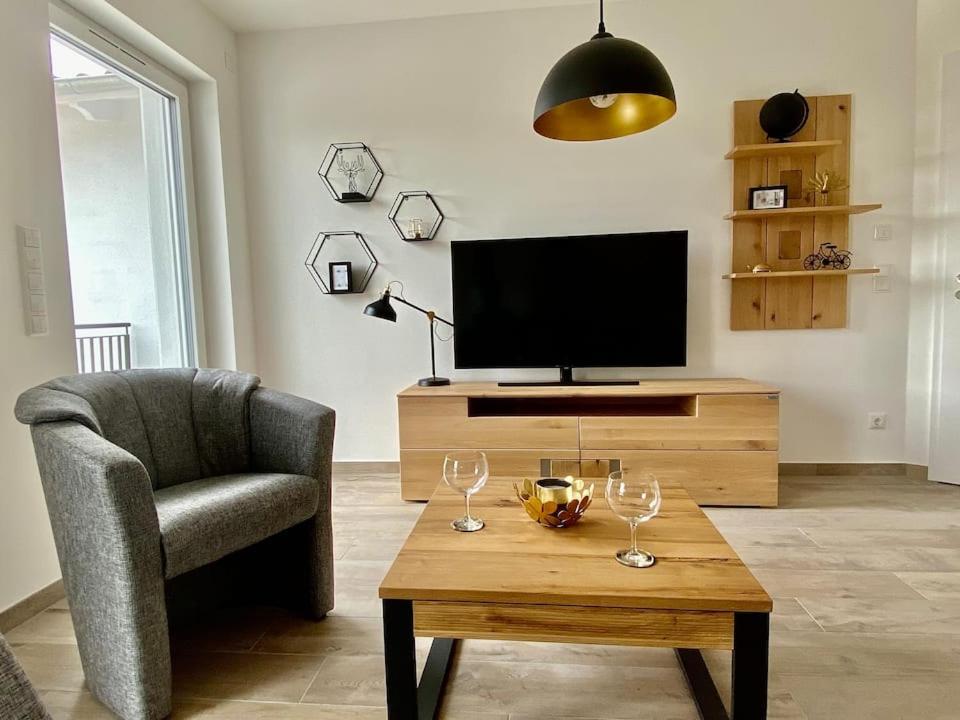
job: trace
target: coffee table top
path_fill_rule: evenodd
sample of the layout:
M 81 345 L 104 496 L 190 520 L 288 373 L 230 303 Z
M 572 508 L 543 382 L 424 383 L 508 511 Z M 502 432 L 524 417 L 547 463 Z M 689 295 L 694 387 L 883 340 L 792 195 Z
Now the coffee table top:
M 484 519 L 487 527 L 471 534 L 453 531 L 449 522 L 463 514 L 463 498 L 442 484 L 434 494 L 380 586 L 381 599 L 459 601 L 721 611 L 771 612 L 772 600 L 696 503 L 678 486 L 664 485 L 661 514 L 638 529 L 638 544 L 658 557 L 656 565 L 645 569 L 628 568 L 616 562 L 614 552 L 629 545 L 629 526 L 610 511 L 602 495 L 602 479 L 597 480 L 595 501 L 578 524 L 566 529 L 543 528 L 528 517 L 511 487 L 518 478 L 492 478 L 471 501 L 471 513 Z

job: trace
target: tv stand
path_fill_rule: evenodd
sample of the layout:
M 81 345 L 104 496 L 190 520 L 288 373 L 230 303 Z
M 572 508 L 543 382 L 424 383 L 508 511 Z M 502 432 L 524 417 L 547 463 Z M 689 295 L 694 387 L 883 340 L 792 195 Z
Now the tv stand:
M 560 372 L 561 376 L 559 381 L 529 381 L 507 382 L 498 382 L 498 387 L 560 387 L 571 386 L 578 387 L 601 386 L 634 386 L 639 385 L 639 380 L 607 380 L 577 381 L 573 379 L 573 367 L 560 367 Z
M 486 452 L 492 475 L 503 477 L 540 477 L 570 474 L 596 478 L 599 484 L 616 468 L 650 471 L 666 486 L 681 485 L 700 505 L 776 506 L 778 494 L 779 388 L 744 379 L 666 379 L 641 381 L 631 386 L 568 386 L 562 385 L 501 387 L 492 382 L 466 382 L 437 387 L 412 386 L 398 394 L 401 494 L 405 500 L 428 500 L 437 487 L 446 453 L 456 450 L 477 449 Z

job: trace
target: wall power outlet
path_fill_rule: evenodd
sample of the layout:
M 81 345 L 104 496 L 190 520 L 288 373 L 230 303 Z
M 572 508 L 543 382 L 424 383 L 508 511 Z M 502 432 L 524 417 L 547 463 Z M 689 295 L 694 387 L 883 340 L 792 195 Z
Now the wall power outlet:
M 868 428 L 878 430 L 885 429 L 887 422 L 887 413 L 868 413 Z

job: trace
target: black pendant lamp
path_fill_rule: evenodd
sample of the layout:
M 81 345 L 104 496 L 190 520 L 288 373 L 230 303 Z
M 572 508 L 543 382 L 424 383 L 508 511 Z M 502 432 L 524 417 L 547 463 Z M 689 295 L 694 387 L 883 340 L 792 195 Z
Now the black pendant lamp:
M 571 141 L 589 141 L 616 138 L 648 130 L 670 119 L 676 113 L 676 101 L 672 82 L 664 66 L 654 54 L 638 43 L 626 39 L 616 38 L 606 31 L 603 18 L 603 0 L 600 0 L 600 19 L 598 31 L 591 39 L 565 54 L 553 67 L 542 84 L 535 106 L 534 129 L 538 134 L 553 139 Z

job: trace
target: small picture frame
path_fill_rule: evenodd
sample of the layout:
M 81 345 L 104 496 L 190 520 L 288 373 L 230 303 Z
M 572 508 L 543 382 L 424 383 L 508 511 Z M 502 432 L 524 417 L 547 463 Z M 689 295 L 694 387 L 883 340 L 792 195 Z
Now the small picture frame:
M 786 208 L 788 187 L 787 185 L 775 185 L 769 186 L 754 187 L 749 189 L 749 209 L 754 210 L 760 210 L 781 209 Z
M 329 282 L 331 294 L 344 294 L 353 292 L 353 282 L 352 263 L 347 261 L 329 263 Z

